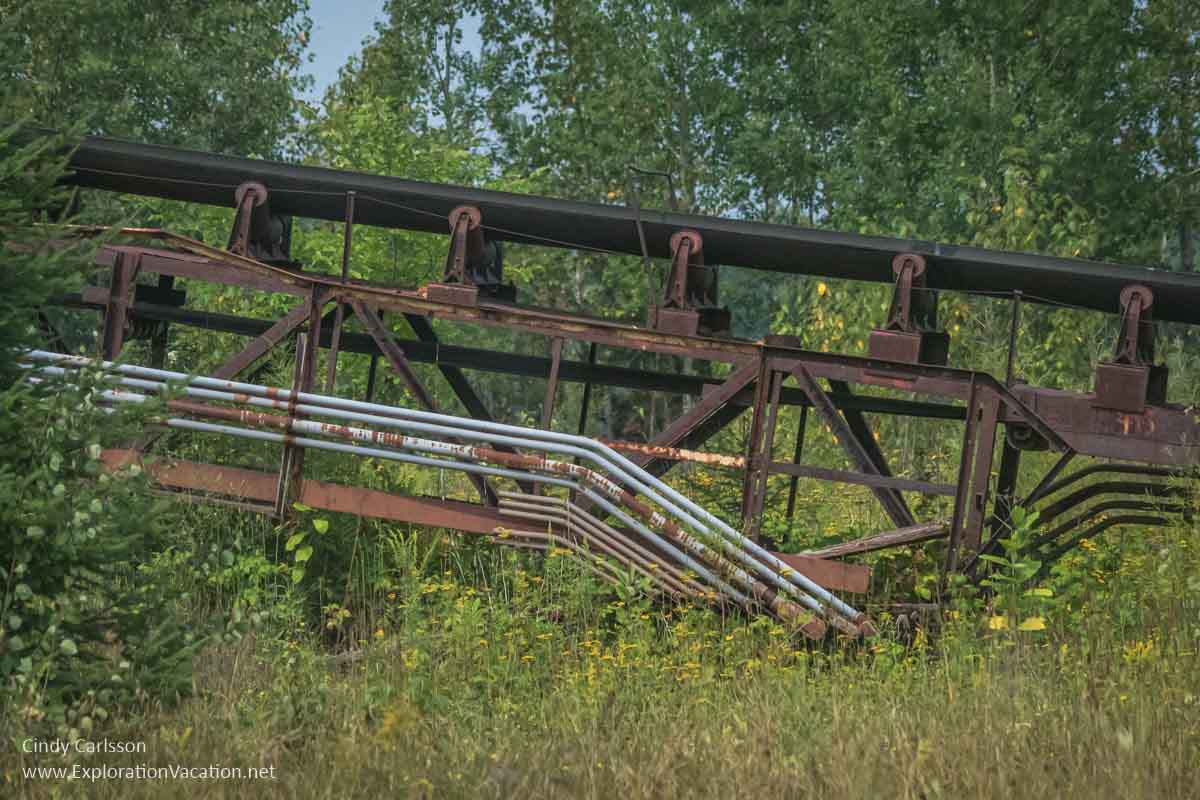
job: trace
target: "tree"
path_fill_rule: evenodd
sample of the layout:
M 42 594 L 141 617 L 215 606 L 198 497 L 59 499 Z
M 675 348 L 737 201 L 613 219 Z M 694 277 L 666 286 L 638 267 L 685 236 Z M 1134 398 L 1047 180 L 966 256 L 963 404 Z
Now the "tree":
M 346 102 L 365 89 L 371 96 L 383 98 L 417 130 L 427 133 L 435 132 L 447 141 L 460 147 L 472 145 L 481 130 L 481 87 L 478 80 L 478 63 L 475 55 L 464 48 L 464 31 L 472 22 L 480 4 L 475 0 L 453 0 L 449 2 L 429 2 L 425 0 L 389 0 L 383 5 L 387 21 L 376 24 L 376 37 L 364 47 L 361 57 L 344 68 L 339 85 L 330 93 Z
M 26 730 L 76 737 L 101 723 L 115 706 L 146 696 L 166 701 L 189 687 L 191 658 L 207 631 L 181 623 L 175 580 L 189 573 L 185 562 L 159 568 L 170 512 L 151 495 L 137 469 L 107 472 L 101 461 L 102 448 L 132 439 L 140 415 L 121 408 L 109 414 L 99 401 L 105 387 L 98 376 L 82 371 L 65 380 L 16 368 L 23 349 L 46 337 L 36 324 L 39 311 L 54 293 L 79 289 L 94 243 L 61 244 L 68 234 L 56 225 L 29 226 L 35 215 L 52 224 L 48 209 L 64 207 L 63 190 L 56 184 L 65 172 L 66 139 L 56 137 L 18 140 L 16 125 L 0 132 L 0 297 L 0 512 L 0 736 Z
M 296 131 L 296 95 L 310 80 L 300 74 L 310 26 L 306 0 L 266 0 L 249 4 L 232 0 L 164 0 L 152 3 L 129 0 L 0 0 L 0 80 L 13 90 L 6 107 L 16 118 L 31 117 L 38 123 L 58 129 L 81 122 L 90 133 L 239 154 L 274 155 L 282 152 L 288 135 Z

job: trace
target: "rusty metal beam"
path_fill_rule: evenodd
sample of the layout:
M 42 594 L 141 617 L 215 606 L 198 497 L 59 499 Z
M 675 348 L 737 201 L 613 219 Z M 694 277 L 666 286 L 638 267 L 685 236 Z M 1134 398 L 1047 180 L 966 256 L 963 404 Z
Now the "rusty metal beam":
M 991 471 L 998 428 L 999 400 L 990 392 L 985 390 L 980 393 L 978 405 L 970 412 L 977 416 L 978 433 L 971 476 L 971 488 L 962 544 L 969 553 L 979 552 L 983 527 L 986 520 L 991 480 Z
M 262 334 L 254 339 L 213 373 L 214 377 L 227 380 L 234 378 L 263 356 L 272 350 L 309 319 L 310 312 L 309 303 L 301 302 Z M 314 341 L 319 341 L 319 327 Z
M 474 414 L 487 410 L 463 377 L 462 383 L 450 377 L 467 369 L 529 377 L 545 376 L 549 368 L 549 358 L 443 344 L 423 331 L 432 331 L 424 317 L 408 317 L 424 324 L 417 333 L 421 341 L 397 338 L 397 343 L 410 362 L 435 364 L 452 383 L 464 405 Z M 594 363 L 594 359 L 582 362 L 563 359 L 560 368 L 560 380 L 607 386 L 699 396 L 722 383 L 722 379 L 696 375 L 682 375 Z M 265 320 L 135 301 L 132 308 L 134 315 L 140 318 L 253 337 L 263 335 L 273 324 Z M 865 412 L 961 421 L 966 413 L 962 406 L 855 394 L 851 396 L 836 395 L 831 398 L 839 409 L 855 409 Z M 58 299 L 66 307 L 104 310 L 106 293 L 105 289 L 89 288 L 79 294 Z M 380 352 L 370 335 L 343 331 L 340 350 L 377 357 Z M 783 405 L 806 407 L 810 404 L 801 391 L 785 386 L 780 397 Z M 741 410 L 752 404 L 752 387 L 737 394 L 731 402 Z M 331 347 L 331 335 L 323 328 L 321 346 Z
M 402 350 L 398 346 L 390 331 L 384 327 L 375 309 L 367 307 L 361 300 L 353 299 L 350 304 L 355 314 L 371 336 L 382 353 L 419 403 L 427 410 L 432 411 L 438 410 L 435 402 L 413 370 Z M 497 505 L 497 497 L 486 480 L 476 475 L 468 475 L 468 478 L 478 491 L 482 499 L 489 505 Z
M 920 543 L 947 536 L 950 526 L 945 520 L 935 522 L 923 523 L 877 534 L 805 552 L 805 555 L 825 559 L 839 558 L 852 555 L 858 555 L 899 546 Z
M 443 528 L 488 535 L 495 533 L 497 528 L 506 527 L 506 522 L 496 509 L 460 501 L 396 495 L 380 491 L 308 479 L 304 483 L 297 500 L 313 508 L 389 520 L 434 528 Z M 145 465 L 146 473 L 159 485 L 185 491 L 262 502 L 257 509 L 270 514 L 275 494 L 276 476 L 262 471 L 175 460 L 160 460 Z M 112 470 L 139 461 L 140 454 L 132 450 L 104 450 L 101 455 L 105 465 Z
M 121 352 L 127 327 L 129 322 L 129 308 L 132 302 L 134 283 L 140 268 L 140 259 L 136 255 L 119 257 L 113 265 L 111 282 L 108 290 L 101 341 L 101 353 L 106 360 L 116 360 Z
M 831 429 L 837 441 L 850 458 L 855 467 L 863 473 L 883 477 L 861 442 L 838 412 L 829 397 L 817 384 L 813 376 L 802 363 L 796 362 L 790 371 L 801 389 L 808 397 L 823 420 Z M 873 485 L 872 490 L 896 526 L 907 527 L 915 524 L 915 520 L 898 490 Z
M 288 516 L 294 500 L 301 494 L 305 456 L 305 449 L 291 444 L 292 422 L 300 416 L 296 408 L 299 393 L 311 391 L 316 369 L 316 363 L 319 353 L 318 345 L 324 301 L 323 293 L 314 287 L 307 306 L 309 323 L 309 331 L 298 339 L 295 369 L 291 395 L 288 408 L 286 438 L 280 465 L 275 502 L 275 515 L 282 517 Z
M 752 425 L 745 475 L 743 503 L 743 529 L 746 535 L 755 538 L 759 537 L 761 518 L 767 493 L 783 375 L 774 371 L 760 372 L 759 385 L 767 390 L 764 395 L 766 404 L 761 421 L 761 428 L 756 430 L 756 425 Z M 760 410 L 756 409 L 756 423 L 759 417 Z
M 700 446 L 740 414 L 743 408 L 731 404 L 731 399 L 758 378 L 759 363 L 752 363 L 743 366 L 728 377 L 724 383 L 705 394 L 695 406 L 654 437 L 649 444 L 661 447 L 681 447 L 694 449 Z M 661 475 L 669 469 L 670 463 L 648 454 L 642 454 L 631 459 L 639 466 L 656 475 Z

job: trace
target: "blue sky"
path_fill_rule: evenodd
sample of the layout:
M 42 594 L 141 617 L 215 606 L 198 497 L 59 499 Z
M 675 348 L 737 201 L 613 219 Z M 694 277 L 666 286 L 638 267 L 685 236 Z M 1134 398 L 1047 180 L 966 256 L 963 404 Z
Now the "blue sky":
M 314 77 L 314 84 L 309 93 L 309 100 L 319 100 L 327 87 L 336 80 L 337 72 L 351 56 L 359 52 L 364 38 L 374 33 L 374 22 L 382 19 L 383 0 L 310 0 L 310 14 L 313 24 L 309 52 L 314 57 L 305 70 Z

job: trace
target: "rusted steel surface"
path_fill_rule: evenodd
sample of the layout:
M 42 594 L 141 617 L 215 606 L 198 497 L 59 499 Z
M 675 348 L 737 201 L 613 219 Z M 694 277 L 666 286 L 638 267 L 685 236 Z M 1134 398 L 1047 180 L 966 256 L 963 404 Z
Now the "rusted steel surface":
M 116 259 L 113 265 L 111 281 L 107 294 L 102 333 L 101 352 L 107 360 L 114 360 L 120 355 L 129 321 L 129 308 L 131 304 L 135 279 L 140 269 L 140 258 L 136 255 L 122 255 Z
M 869 589 L 872 568 L 864 565 L 840 562 L 810 553 L 801 553 L 797 554 L 773 552 L 775 556 L 792 568 L 828 589 L 856 593 L 866 593 Z
M 744 457 L 650 444 L 598 438 L 598 441 L 616 450 L 658 460 L 692 463 L 736 469 L 744 468 L 745 461 Z
M 1200 416 L 1181 407 L 1148 406 L 1139 414 L 1095 407 L 1090 395 L 1019 385 L 1012 389 L 1023 403 L 1042 417 L 1080 454 L 1099 458 L 1141 462 L 1155 465 L 1185 467 L 1200 465 Z M 1012 414 L 1004 413 L 1004 422 L 1013 422 Z
M 505 496 L 506 511 L 533 530 L 518 531 L 521 547 L 565 547 L 609 579 L 621 580 L 619 564 L 644 574 L 670 596 L 700 590 L 684 580 L 683 562 L 712 567 L 705 580 L 738 603 L 823 630 L 823 620 L 809 619 L 810 599 L 762 568 L 781 563 L 821 585 L 863 592 L 870 574 L 860 566 L 763 551 L 752 541 L 766 512 L 770 475 L 789 475 L 788 520 L 795 517 L 798 478 L 868 485 L 897 529 L 817 551 L 842 557 L 946 537 L 945 570 L 980 575 L 978 553 L 994 552 L 1018 503 L 1041 511 L 1043 544 L 1060 555 L 1084 537 L 1124 524 L 1157 524 L 1183 511 L 1181 484 L 1164 480 L 1200 467 L 1200 415 L 1165 402 L 1167 369 L 1154 361 L 1154 316 L 1200 322 L 1200 278 L 1041 258 L 651 212 L 568 203 L 102 142 L 87 158 L 144 158 L 122 177 L 86 162 L 80 183 L 166 196 L 175 193 L 237 209 L 227 249 L 155 229 L 129 229 L 100 249 L 97 264 L 112 273 L 107 289 L 91 287 L 65 304 L 104 311 L 101 351 L 114 358 L 128 338 L 150 338 L 158 362 L 166 352 L 166 324 L 194 325 L 254 337 L 217 377 L 234 376 L 294 332 L 302 337 L 292 401 L 237 408 L 185 399 L 167 404 L 174 413 L 277 431 L 256 436 L 285 445 L 285 460 L 275 493 L 219 492 L 225 502 L 288 506 L 289 491 L 305 498 L 321 484 L 302 479 L 300 433 L 326 438 L 305 440 L 306 447 L 331 448 L 330 439 L 429 453 L 414 463 L 460 463 L 488 503 L 500 500 L 480 475 L 567 487 L 570 497 Z M 594 385 L 685 395 L 684 413 L 642 442 L 606 442 L 654 480 L 676 462 L 743 470 L 741 530 L 724 527 L 743 551 L 716 548 L 693 517 L 664 517 L 663 506 L 583 465 L 549 457 L 524 438 L 489 444 L 478 428 L 445 442 L 307 419 L 297 413 L 297 392 L 309 388 L 320 347 L 329 348 L 327 390 L 333 392 L 340 351 L 384 355 L 424 409 L 436 406 L 411 363 L 435 363 L 472 419 L 490 422 L 493 415 L 461 370 L 474 369 L 548 380 L 540 412 L 542 430 L 551 430 L 560 381 L 584 382 L 578 431 L 586 431 Z M 769 336 L 759 342 L 706 334 L 728 330 L 728 311 L 717 306 L 715 265 L 725 263 L 892 282 L 893 305 L 871 335 L 868 357 L 805 350 L 797 337 Z M 605 249 L 673 259 L 663 294 L 648 298 L 650 320 L 647 326 L 516 304 L 514 288 L 503 283 L 500 241 L 585 247 L 599 236 Z M 1112 359 L 1097 368 L 1094 392 L 1069 392 L 1014 383 L 1021 302 L 1053 297 L 1067 291 L 1071 301 L 1123 316 Z M 998 288 L 1013 297 L 1006 379 L 946 364 L 948 336 L 938 328 L 934 288 Z M 356 224 L 381 224 L 439 232 L 447 237 L 447 267 L 424 288 L 403 289 L 351 279 L 352 235 Z M 954 484 L 894 475 L 864 413 L 896 414 L 962 425 Z M 170 284 L 177 277 L 299 297 L 302 305 L 281 320 L 251 320 L 187 308 L 185 294 Z M 307 272 L 289 259 L 291 226 L 266 225 L 288 209 L 345 222 L 340 276 Z M 545 337 L 548 358 L 441 344 L 431 321 Z M 814 407 L 857 471 L 801 463 L 807 408 Z M 598 346 L 705 362 L 700 374 L 672 374 L 595 363 Z M 1059 458 L 1023 499 L 1016 496 L 1022 451 L 1050 448 Z M 791 464 L 772 459 L 782 405 L 801 406 L 801 422 Z M 901 491 L 954 498 L 950 522 L 917 522 Z M 743 455 L 702 452 L 705 443 L 749 408 Z M 183 172 L 255 168 L 227 187 L 216 179 L 199 186 L 163 172 L 168 164 Z M 380 320 L 384 313 L 408 318 L 418 341 L 399 341 Z M 1077 457 L 1117 459 L 1134 464 L 1091 466 L 1062 477 Z M 587 343 L 586 363 L 562 358 L 566 341 Z M 827 622 L 855 635 L 870 623 L 836 615 Z M 343 330 L 348 305 L 365 332 Z M 325 504 L 348 504 L 353 496 L 333 489 Z M 992 475 L 997 438 L 1003 442 L 998 477 Z M 135 280 L 139 272 L 159 276 L 159 287 Z M 622 520 L 586 511 L 595 502 Z M 192 430 L 213 430 L 191 419 Z M 336 303 L 326 319 L 320 306 Z
M 946 520 L 928 523 L 924 523 L 881 533 L 813 550 L 805 551 L 804 555 L 822 559 L 839 558 L 852 555 L 859 555 L 880 550 L 943 538 L 948 535 L 950 527 Z
M 313 508 L 413 524 L 434 528 L 443 528 L 481 534 L 492 534 L 506 525 L 505 519 L 493 508 L 452 500 L 396 495 L 380 491 L 307 479 L 297 500 Z M 143 466 L 149 476 L 159 485 L 186 491 L 258 501 L 264 514 L 272 512 L 275 498 L 277 475 L 261 471 L 175 460 L 160 460 Z M 108 468 L 114 469 L 140 462 L 141 454 L 132 450 L 109 449 L 102 452 L 102 460 Z

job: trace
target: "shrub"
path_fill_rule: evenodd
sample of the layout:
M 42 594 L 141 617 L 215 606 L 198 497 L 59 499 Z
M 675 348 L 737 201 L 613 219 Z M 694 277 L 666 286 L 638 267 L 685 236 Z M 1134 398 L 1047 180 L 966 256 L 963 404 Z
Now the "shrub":
M 1 720 L 18 727 L 86 730 L 107 717 L 110 706 L 146 697 L 167 697 L 188 687 L 191 655 L 204 638 L 185 629 L 173 588 L 178 575 L 153 567 L 168 524 L 166 504 L 151 495 L 136 466 L 114 474 L 102 468 L 103 447 L 132 440 L 143 409 L 107 410 L 101 406 L 99 375 L 79 373 L 68 382 L 49 378 L 40 383 L 16 364 L 19 351 L 38 340 L 37 311 L 50 295 L 78 284 L 90 245 L 48 246 L 63 233 L 53 226 L 30 228 L 35 212 L 64 205 L 56 183 L 63 170 L 61 139 L 43 138 L 17 145 L 15 127 L 0 132 L 0 289 L 0 547 L 0 688 Z

